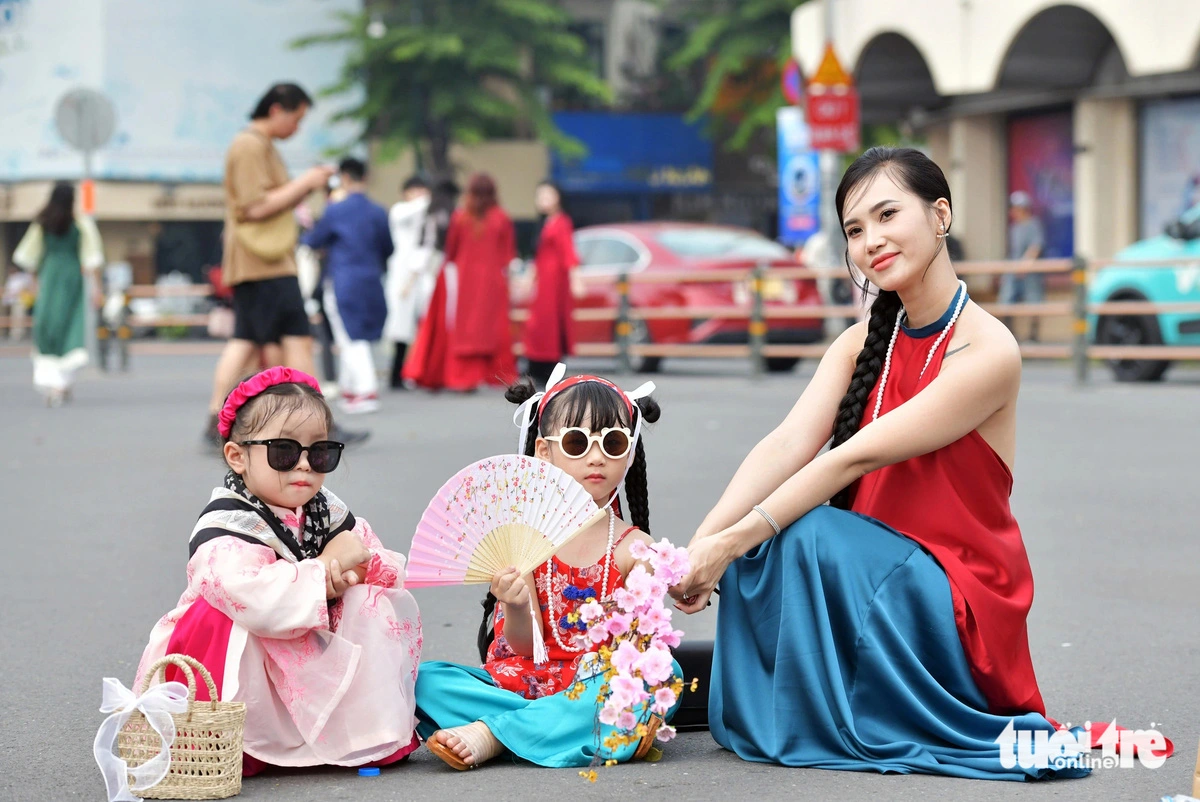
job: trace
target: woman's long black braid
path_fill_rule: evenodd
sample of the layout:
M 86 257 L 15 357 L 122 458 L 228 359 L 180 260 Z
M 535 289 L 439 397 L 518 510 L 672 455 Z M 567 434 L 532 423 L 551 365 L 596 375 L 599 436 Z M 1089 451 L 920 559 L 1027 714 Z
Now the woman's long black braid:
M 646 459 L 643 441 L 639 436 L 635 449 L 635 455 L 625 480 L 624 487 L 631 523 L 645 532 L 649 532 L 649 513 Z M 481 661 L 486 662 L 488 650 L 494 639 L 494 615 L 497 598 L 489 591 L 482 603 L 485 612 L 476 638 Z M 506 397 L 510 402 L 521 404 L 535 393 L 533 382 L 529 378 L 523 378 L 507 390 Z M 660 417 L 660 406 L 651 398 L 641 398 L 636 403 L 636 415 L 640 415 L 644 423 L 655 423 Z M 522 452 L 527 456 L 535 455 L 536 442 L 540 432 L 540 423 L 535 410 Z M 587 412 L 587 403 L 579 399 L 562 414 L 568 425 L 580 425 L 583 412 Z M 559 400 L 566 401 L 570 388 L 550 402 L 546 411 L 558 412 Z M 628 425 L 632 432 L 636 427 L 636 418 L 632 421 L 603 422 L 598 428 L 608 425 Z M 574 385 L 592 390 L 604 385 Z M 607 387 L 604 392 L 612 392 Z
M 902 306 L 898 293 L 889 291 L 881 291 L 872 305 L 863 349 L 858 355 L 850 384 L 840 403 L 835 419 L 831 449 L 839 446 L 848 440 L 858 431 L 866 408 L 867 400 L 879 377 L 898 313 Z M 834 495 L 830 502 L 831 506 L 847 510 L 850 505 L 850 488 L 845 488 Z

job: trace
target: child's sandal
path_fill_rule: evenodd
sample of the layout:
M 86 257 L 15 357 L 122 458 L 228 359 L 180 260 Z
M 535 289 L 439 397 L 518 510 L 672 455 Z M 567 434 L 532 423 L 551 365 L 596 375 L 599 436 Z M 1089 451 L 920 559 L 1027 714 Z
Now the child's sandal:
M 495 737 L 487 726 L 481 722 L 475 722 L 469 725 L 436 731 L 425 743 L 433 753 L 449 766 L 459 771 L 471 770 L 497 756 L 503 750 L 503 746 Z M 453 735 L 466 745 L 470 754 L 474 759 L 474 763 L 467 763 L 450 747 L 441 742 L 438 737 L 441 733 Z

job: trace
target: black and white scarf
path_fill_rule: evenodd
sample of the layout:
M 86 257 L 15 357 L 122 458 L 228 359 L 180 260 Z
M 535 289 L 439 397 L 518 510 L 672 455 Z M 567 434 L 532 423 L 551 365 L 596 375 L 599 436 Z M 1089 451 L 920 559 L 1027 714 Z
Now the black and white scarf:
M 285 525 L 268 505 L 248 490 L 242 477 L 231 470 L 226 474 L 223 487 L 216 489 L 194 528 L 189 545 L 189 556 L 194 555 L 201 544 L 217 537 L 231 536 L 259 545 L 269 545 L 284 559 L 294 562 L 317 557 L 333 537 L 355 527 L 355 518 L 341 501 L 325 488 L 320 491 L 303 507 L 304 527 L 299 540 L 294 536 L 291 529 Z

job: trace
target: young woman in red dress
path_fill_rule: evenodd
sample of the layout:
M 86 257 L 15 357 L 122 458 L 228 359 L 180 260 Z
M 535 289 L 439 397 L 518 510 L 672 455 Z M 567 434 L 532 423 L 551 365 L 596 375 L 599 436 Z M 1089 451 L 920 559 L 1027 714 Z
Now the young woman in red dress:
M 516 256 L 514 228 L 509 216 L 498 206 L 495 182 L 487 173 L 478 173 L 469 180 L 464 206 L 453 214 L 446 239 L 444 267 L 438 278 L 427 315 L 422 322 L 403 373 L 404 378 L 426 388 L 471 391 L 486 383 L 505 387 L 517 377 L 509 323 L 508 266 Z
M 535 206 L 545 218 L 538 240 L 534 261 L 535 287 L 524 336 L 524 348 L 529 374 L 538 387 L 544 387 L 556 364 L 574 352 L 572 317 L 575 299 L 584 295 L 577 271 L 579 260 L 574 247 L 572 220 L 562 209 L 560 192 L 552 182 L 542 181 L 535 191 Z
M 686 612 L 702 610 L 720 580 L 721 595 L 709 706 L 710 728 L 717 742 L 748 760 L 798 766 L 1013 780 L 1084 776 L 1089 770 L 1072 761 L 1053 769 L 1007 762 L 998 739 L 1007 728 L 1052 733 L 1032 664 L 1025 622 L 1033 599 L 1032 574 L 1019 528 L 1010 508 L 1022 355 L 1007 327 L 971 301 L 944 247 L 953 219 L 949 186 L 939 166 L 914 149 L 873 148 L 850 165 L 834 199 L 848 244 L 847 259 L 878 291 L 869 320 L 852 326 L 831 346 L 789 416 L 751 451 L 689 545 L 692 573 L 672 591 Z

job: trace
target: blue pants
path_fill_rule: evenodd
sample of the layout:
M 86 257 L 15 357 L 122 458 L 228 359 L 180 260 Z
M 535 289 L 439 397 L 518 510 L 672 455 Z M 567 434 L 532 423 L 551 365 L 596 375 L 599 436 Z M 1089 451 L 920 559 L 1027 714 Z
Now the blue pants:
M 416 702 L 419 734 L 426 740 L 437 730 L 467 725 L 477 721 L 483 722 L 514 757 L 546 768 L 587 767 L 599 751 L 601 760 L 629 761 L 636 751 L 637 743 L 621 747 L 612 753 L 601 745 L 616 730 L 598 722 L 600 706 L 596 698 L 604 681 L 602 674 L 584 678 L 582 669 L 578 678 L 586 687 L 576 700 L 571 700 L 564 692 L 533 700 L 496 686 L 487 672 L 482 669 L 441 661 L 429 661 L 421 664 L 416 685 Z M 669 722 L 680 704 L 678 699 L 665 718 Z M 649 719 L 648 707 L 642 706 L 641 721 Z M 683 673 L 676 662 L 675 676 Z

